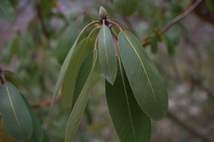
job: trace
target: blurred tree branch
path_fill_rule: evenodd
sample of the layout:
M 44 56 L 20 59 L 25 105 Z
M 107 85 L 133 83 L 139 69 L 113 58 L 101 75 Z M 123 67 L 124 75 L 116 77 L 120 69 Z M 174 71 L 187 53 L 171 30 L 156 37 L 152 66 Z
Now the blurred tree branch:
M 176 116 L 172 113 L 170 112 L 168 112 L 167 117 L 179 124 L 179 126 L 180 126 L 184 129 L 191 133 L 193 135 L 197 136 L 198 137 L 205 142 L 211 142 L 206 136 L 200 133 L 193 128 L 191 127 L 181 120 Z

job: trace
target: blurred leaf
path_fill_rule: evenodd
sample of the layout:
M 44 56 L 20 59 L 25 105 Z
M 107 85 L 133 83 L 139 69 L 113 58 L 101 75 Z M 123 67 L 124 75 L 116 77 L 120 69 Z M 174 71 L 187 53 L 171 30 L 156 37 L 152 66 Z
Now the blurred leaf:
M 14 142 L 14 141 L 5 128 L 2 121 L 1 116 L 0 114 L 0 142 Z
M 178 25 L 181 30 L 185 35 L 189 35 L 189 31 L 183 24 L 179 23 L 178 24 Z
M 175 56 L 175 47 L 173 43 L 170 39 L 170 37 L 169 39 L 167 35 L 166 35 L 164 36 L 167 48 L 168 54 L 173 57 Z
M 151 49 L 152 53 L 155 53 L 153 54 L 157 53 L 158 49 L 158 38 L 156 33 L 155 35 L 151 37 Z
M 113 86 L 106 81 L 106 95 L 108 106 L 114 126 L 119 137 L 121 141 L 122 142 L 131 142 L 129 141 L 138 142 L 148 142 L 150 141 L 151 129 L 150 119 L 146 116 L 139 106 L 135 98 L 128 81 L 121 63 L 120 58 L 119 61 L 119 68 L 117 77 L 115 82 Z
M 95 51 L 88 55 L 88 56 L 83 63 L 80 69 L 77 79 L 77 81 L 75 89 L 75 94 L 77 94 L 76 97 L 78 95 L 78 97 L 75 102 L 75 104 L 70 115 L 67 125 L 66 129 L 65 138 L 65 142 L 69 142 L 72 141 L 78 128 L 82 117 L 88 100 L 90 87 L 91 85 L 93 71 L 97 58 L 97 52 L 95 49 Z
M 113 1 L 114 3 L 115 9 L 120 15 L 124 17 L 128 17 L 132 15 L 137 10 L 138 4 L 138 0 L 121 0 L 123 1 L 119 0 L 115 0 Z
M 104 25 L 101 29 L 99 33 L 98 43 L 99 59 L 102 70 L 103 73 L 106 79 L 109 83 L 113 84 L 116 78 L 117 72 L 117 67 L 116 54 L 115 50 L 116 50 L 111 32 L 108 27 Z
M 131 87 L 135 97 L 139 105 L 144 112 L 151 118 L 155 120 L 159 120 L 163 118 L 166 114 L 168 109 L 168 100 L 166 88 L 163 80 L 153 63 L 146 53 L 144 49 L 141 45 L 138 39 L 130 32 L 125 31 L 120 33 L 118 39 L 120 55 L 121 55 L 122 62 Z
M 68 68 L 64 76 L 64 78 L 61 91 L 62 91 L 62 97 L 65 104 L 71 106 L 73 98 L 74 88 L 75 88 L 76 80 L 78 73 L 82 63 L 87 56 L 90 52 L 91 48 L 91 40 L 90 38 L 86 38 L 81 41 L 80 42 L 75 49 L 73 54 L 69 62 Z
M 43 131 L 41 123 L 38 117 L 31 106 L 26 98 L 22 95 L 21 95 L 27 107 L 32 119 L 33 126 L 33 130 L 32 135 L 30 139 L 30 142 L 42 142 L 43 138 Z
M 9 82 L 5 83 L 7 84 L 2 85 L 2 86 L 0 89 L 0 97 L 1 95 L 0 104 L 0 110 L 4 124 L 5 127 L 9 133 L 12 137 L 13 138 L 18 141 L 22 141 L 30 139 L 33 130 L 33 126 L 31 117 L 27 107 L 19 92 L 13 84 Z
M 9 21 L 13 21 L 15 17 L 15 12 L 13 7 L 9 1 L 7 0 L 0 0 L 0 18 L 2 18 Z
M 59 63 L 62 64 L 72 45 L 75 41 L 78 35 L 78 25 L 75 23 L 72 24 L 65 29 L 64 32 L 60 38 L 55 52 L 56 53 L 56 57 Z
M 214 11 L 214 0 L 205 0 L 206 2 L 206 4 L 208 8 L 210 11 Z

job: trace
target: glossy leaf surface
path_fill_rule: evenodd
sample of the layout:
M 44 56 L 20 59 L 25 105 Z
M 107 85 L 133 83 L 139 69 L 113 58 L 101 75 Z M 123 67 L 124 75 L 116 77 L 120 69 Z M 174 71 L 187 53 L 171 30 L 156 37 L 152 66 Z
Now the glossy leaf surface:
M 91 39 L 89 38 L 85 38 L 79 43 L 74 51 L 73 55 L 70 60 L 67 71 L 66 71 L 63 82 L 62 89 L 62 96 L 63 100 L 67 105 L 71 105 L 72 103 L 74 90 L 75 88 L 76 80 L 80 67 L 82 63 L 89 53 L 91 49 Z
M 138 0 L 115 0 L 113 1 L 114 3 L 115 9 L 121 16 L 128 17 L 132 15 L 137 9 L 138 5 Z
M 8 132 L 12 137 L 14 139 L 18 141 L 22 141 L 30 139 L 31 136 L 33 131 L 33 126 L 31 117 L 27 107 L 19 92 L 13 84 L 9 82 L 5 83 L 7 84 L 2 85 L 2 86 L 0 89 L 0 97 L 1 95 L 0 104 L 0 112 L 2 116 L 3 122 L 5 127 Z
M 148 56 L 144 49 L 138 40 L 132 33 L 124 31 L 120 33 L 118 38 L 119 48 L 120 53 L 122 62 L 123 65 L 129 82 L 135 97 L 142 110 L 151 118 L 155 120 L 159 120 L 163 118 L 166 114 L 168 109 L 168 98 L 166 88 L 163 80 L 161 76 L 154 65 L 154 64 Z
M 7 0 L 0 0 L 0 18 L 7 19 L 5 20 L 13 21 L 15 17 L 15 12 L 13 7 L 9 1 Z
M 139 106 L 135 98 L 128 81 L 124 71 L 122 68 L 122 64 L 119 60 L 120 67 L 116 80 L 113 86 L 109 83 L 106 80 L 106 95 L 108 106 L 113 123 L 119 138 L 120 138 L 121 142 L 148 142 L 150 141 L 151 129 L 150 119 L 147 117 Z
M 117 73 L 117 65 L 115 49 L 116 49 L 114 43 L 111 32 L 107 26 L 103 26 L 100 31 L 99 33 L 98 44 L 99 57 L 100 65 L 104 74 L 105 77 L 108 82 L 112 84 L 114 83 Z
M 77 79 L 76 87 L 75 88 L 75 92 L 74 96 L 77 96 L 76 100 L 74 97 L 74 100 L 75 104 L 69 117 L 69 118 L 66 129 L 65 138 L 65 142 L 71 142 L 73 139 L 81 121 L 82 117 L 84 113 L 85 108 L 88 100 L 90 87 L 91 85 L 93 71 L 97 58 L 97 51 L 95 51 L 88 55 L 88 56 L 84 61 L 80 69 Z

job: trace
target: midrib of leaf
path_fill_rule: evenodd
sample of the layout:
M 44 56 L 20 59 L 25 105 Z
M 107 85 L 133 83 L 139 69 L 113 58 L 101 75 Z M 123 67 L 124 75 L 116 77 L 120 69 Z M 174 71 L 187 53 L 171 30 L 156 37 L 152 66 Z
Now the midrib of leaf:
M 104 46 L 106 58 L 109 72 L 110 72 L 112 78 L 113 75 L 110 68 L 110 64 L 108 58 L 107 50 L 106 43 L 106 33 L 105 28 L 103 28 L 104 30 L 103 29 L 104 33 Z
M 131 124 L 132 130 L 134 137 L 135 141 L 136 139 L 133 123 L 132 120 L 132 115 L 131 114 L 129 102 L 127 93 L 125 81 L 124 76 L 122 70 L 122 65 L 120 57 L 118 57 L 119 65 L 122 79 L 123 85 L 125 91 L 126 101 L 128 108 L 129 116 Z
M 155 93 L 152 85 L 149 77 L 147 71 L 143 62 L 140 57 L 140 56 L 137 52 L 135 48 L 127 36 L 125 32 L 124 33 L 124 34 L 127 40 L 136 54 L 141 64 L 146 75 L 148 81 L 153 94 L 156 102 L 157 102 L 156 94 Z
M 6 89 L 9 100 L 14 114 L 19 127 L 22 133 L 22 134 L 24 138 L 24 134 L 21 126 L 18 118 L 13 104 L 12 101 L 11 97 L 7 84 L 5 84 Z

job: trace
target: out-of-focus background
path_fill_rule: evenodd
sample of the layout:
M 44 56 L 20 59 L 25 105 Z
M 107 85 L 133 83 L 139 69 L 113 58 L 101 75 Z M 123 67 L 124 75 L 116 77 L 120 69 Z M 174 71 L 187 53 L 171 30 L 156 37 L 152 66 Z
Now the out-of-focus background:
M 51 100 L 57 77 L 61 65 L 56 58 L 56 53 L 64 42 L 71 44 L 82 28 L 88 23 L 99 18 L 98 12 L 100 5 L 104 6 L 109 15 L 122 23 L 134 33 L 141 40 L 153 35 L 156 31 L 160 30 L 169 22 L 189 9 L 197 0 L 140 0 L 137 11 L 131 17 L 127 18 L 120 16 L 114 8 L 112 0 L 46 0 L 34 1 L 24 0 L 14 1 L 15 13 L 15 19 L 11 22 L 0 19 L 0 67 L 5 70 L 9 70 L 13 72 L 22 80 L 27 84 L 41 102 Z M 151 142 L 212 142 L 214 139 L 214 13 L 205 0 L 203 0 L 191 13 L 164 33 L 162 37 L 162 41 L 158 43 L 158 49 L 157 53 L 151 52 L 150 41 L 144 40 L 145 49 L 153 60 L 164 79 L 167 87 L 169 99 L 169 112 L 163 120 L 159 121 L 152 121 L 152 133 Z M 105 90 L 102 77 L 100 77 L 92 88 L 88 106 L 74 142 L 114 142 L 118 141 L 109 114 L 105 98 Z M 59 101 L 54 109 L 54 113 L 49 128 L 44 130 L 46 134 L 45 141 L 60 142 L 64 139 L 65 128 L 69 113 L 69 110 Z M 36 113 L 40 116 L 41 122 L 45 120 L 49 110 L 47 106 L 45 111 L 36 108 Z M 62 41 L 66 37 L 71 39 L 68 41 Z M 71 29 L 72 24 L 77 27 Z

